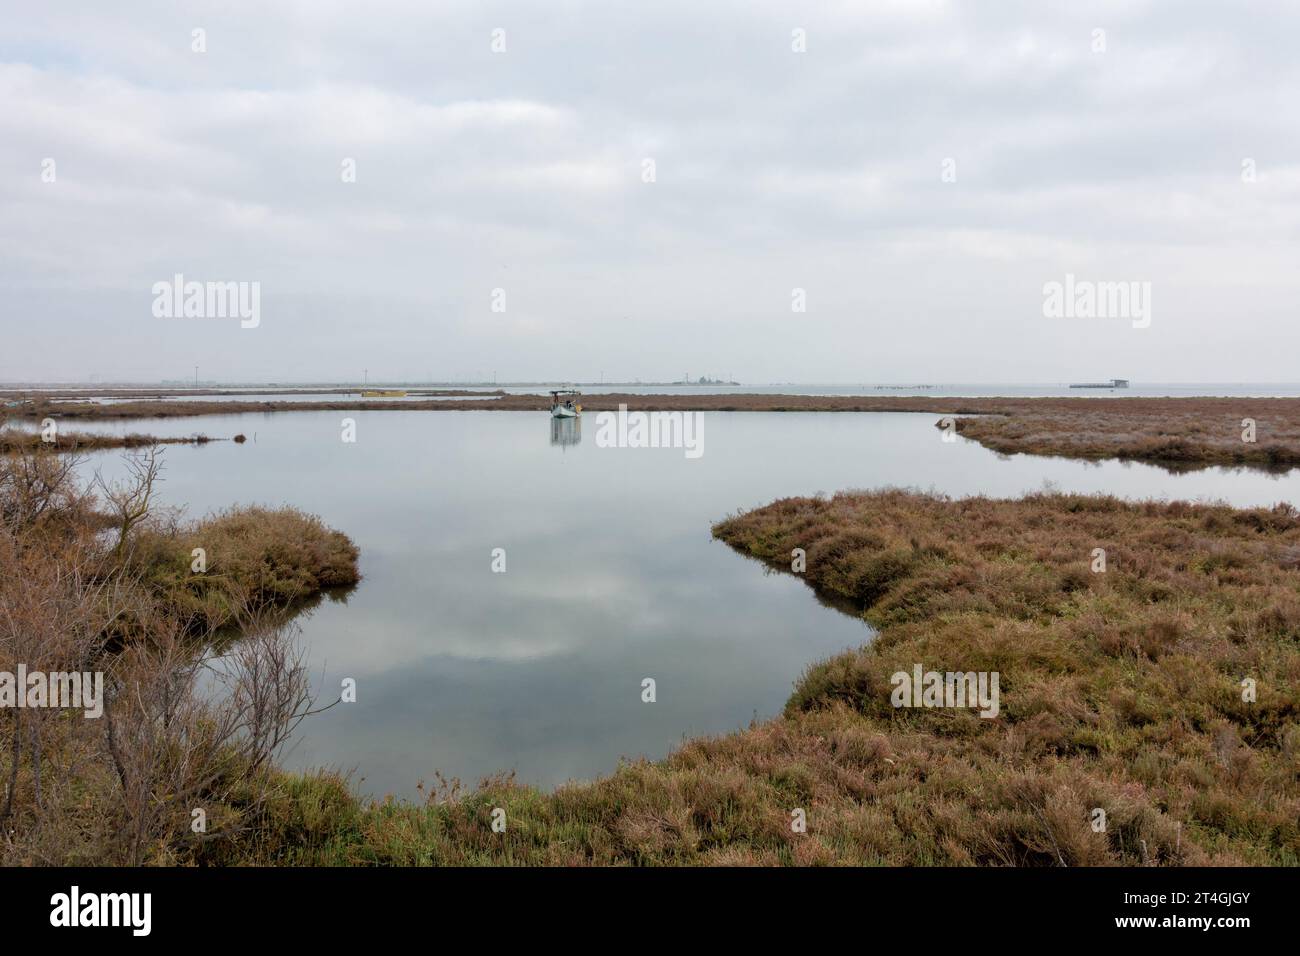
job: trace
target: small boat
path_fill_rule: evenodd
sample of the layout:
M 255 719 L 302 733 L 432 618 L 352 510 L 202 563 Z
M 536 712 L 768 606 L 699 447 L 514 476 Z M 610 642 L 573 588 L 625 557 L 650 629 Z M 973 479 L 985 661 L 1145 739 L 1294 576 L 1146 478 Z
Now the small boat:
M 554 418 L 576 418 L 581 414 L 582 408 L 580 403 L 581 393 L 575 390 L 552 390 L 550 393 L 552 397 L 551 413 Z
M 362 397 L 373 398 L 398 398 L 407 397 L 407 392 L 403 390 L 366 390 L 361 393 Z

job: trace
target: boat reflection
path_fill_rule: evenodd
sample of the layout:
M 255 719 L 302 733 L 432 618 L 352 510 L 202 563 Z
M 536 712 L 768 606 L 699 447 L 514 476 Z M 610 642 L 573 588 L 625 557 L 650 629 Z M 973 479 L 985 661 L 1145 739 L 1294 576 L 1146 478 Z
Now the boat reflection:
M 575 417 L 565 418 L 554 417 L 550 418 L 550 445 L 565 447 L 579 444 L 581 440 L 581 417 Z

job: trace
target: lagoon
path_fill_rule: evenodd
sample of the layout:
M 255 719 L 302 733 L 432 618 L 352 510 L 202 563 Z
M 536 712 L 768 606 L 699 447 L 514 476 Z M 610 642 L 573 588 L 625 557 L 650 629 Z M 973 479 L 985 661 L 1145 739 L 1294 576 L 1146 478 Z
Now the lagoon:
M 795 575 L 772 574 L 709 537 L 712 521 L 784 496 L 898 485 L 957 495 L 1013 496 L 1043 488 L 1142 497 L 1221 499 L 1242 507 L 1300 500 L 1300 476 L 1215 468 L 1176 476 L 1150 465 L 997 455 L 965 439 L 948 443 L 929 414 L 707 413 L 702 456 L 690 460 L 680 449 L 597 447 L 594 416 L 563 424 L 540 412 L 359 411 L 278 413 L 119 423 L 87 422 L 83 430 L 248 436 L 249 442 L 167 447 L 161 500 L 197 516 L 235 504 L 295 505 L 350 535 L 360 547 L 363 581 L 350 594 L 322 602 L 299 617 L 320 705 L 336 697 L 343 678 L 357 680 L 357 703 L 338 705 L 302 724 L 286 767 L 341 767 L 365 794 L 410 796 L 436 773 L 472 784 L 486 774 L 513 771 L 520 782 L 546 787 L 609 773 L 621 757 L 663 757 L 685 736 L 724 733 L 778 713 L 805 666 L 872 638 L 865 623 L 821 603 Z M 83 467 L 113 475 L 121 465 L 118 452 L 90 455 Z M 341 441 L 343 418 L 356 420 L 356 443 Z M 656 702 L 642 702 L 643 679 L 655 679 Z M 493 549 L 505 550 L 505 573 L 493 572 Z

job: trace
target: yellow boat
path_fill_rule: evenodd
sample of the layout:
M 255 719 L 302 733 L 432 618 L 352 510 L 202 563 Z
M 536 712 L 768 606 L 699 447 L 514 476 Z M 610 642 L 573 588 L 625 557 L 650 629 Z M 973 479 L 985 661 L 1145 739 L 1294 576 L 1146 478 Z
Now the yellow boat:
M 395 398 L 406 397 L 408 393 L 403 390 L 366 390 L 361 393 L 362 397 L 373 398 Z

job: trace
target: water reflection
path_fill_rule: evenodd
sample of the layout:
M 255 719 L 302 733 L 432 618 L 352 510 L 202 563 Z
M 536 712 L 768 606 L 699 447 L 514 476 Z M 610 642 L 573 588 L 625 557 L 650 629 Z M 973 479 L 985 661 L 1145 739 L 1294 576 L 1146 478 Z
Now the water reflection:
M 913 487 L 955 495 L 1015 496 L 1044 488 L 1135 497 L 1222 498 L 1242 507 L 1300 500 L 1300 470 L 1282 476 L 1214 468 L 1178 476 L 1141 464 L 1016 456 L 1003 460 L 972 441 L 943 442 L 930 416 L 910 414 L 709 413 L 707 454 L 690 461 L 677 449 L 603 449 L 579 440 L 580 419 L 553 421 L 542 445 L 540 412 L 357 411 L 358 444 L 341 443 L 336 412 L 301 412 L 150 421 L 154 434 L 249 435 L 250 442 L 168 447 L 161 503 L 186 506 L 192 518 L 240 503 L 296 505 L 351 536 L 360 548 L 362 581 L 343 603 L 326 597 L 299 618 L 320 702 L 336 698 L 343 679 L 358 681 L 358 701 L 314 715 L 299 728 L 287 764 L 352 769 L 359 790 L 416 797 L 415 784 L 436 770 L 471 783 L 488 773 L 516 770 L 520 781 L 546 787 L 611 771 L 621 756 L 663 756 L 686 735 L 721 733 L 780 712 L 801 672 L 809 665 L 872 638 L 862 621 L 826 608 L 798 576 L 775 574 L 710 537 L 710 524 L 726 515 L 783 497 L 852 488 Z M 88 455 L 86 470 L 101 469 L 109 481 L 123 476 L 119 454 Z M 508 551 L 508 573 L 492 573 L 492 549 Z M 642 680 L 657 680 L 657 703 L 641 701 Z
M 581 417 L 569 418 L 561 418 L 551 417 L 550 445 L 565 447 L 581 444 Z

